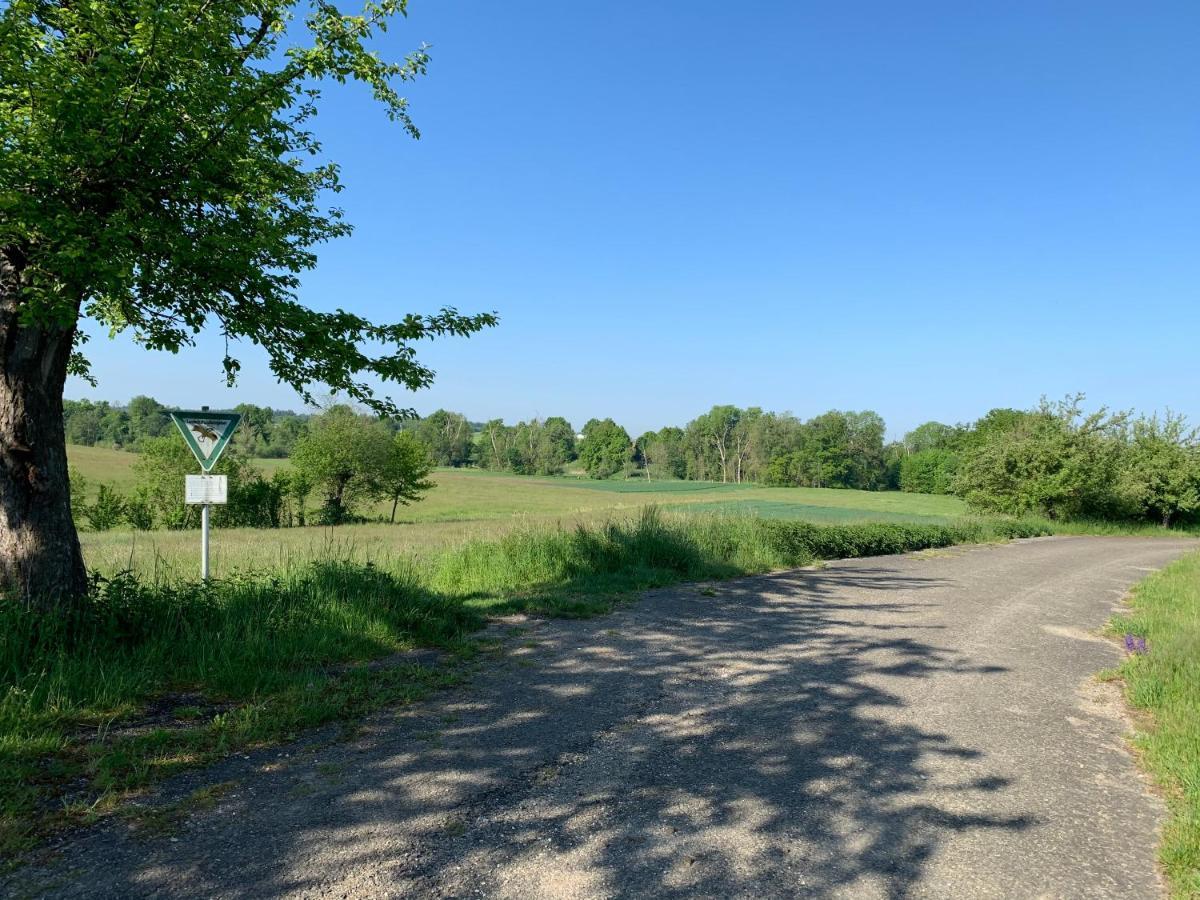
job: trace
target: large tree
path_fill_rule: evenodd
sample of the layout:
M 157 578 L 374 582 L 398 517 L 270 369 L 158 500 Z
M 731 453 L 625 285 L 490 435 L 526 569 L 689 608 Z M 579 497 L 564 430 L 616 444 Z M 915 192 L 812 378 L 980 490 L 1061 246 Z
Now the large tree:
M 417 137 L 398 84 L 423 74 L 429 61 L 423 47 L 400 61 L 386 61 L 367 46 L 405 6 L 405 0 L 366 0 L 363 10 L 351 15 L 325 0 L 108 0 L 10 0 L 0 11 L 0 593 L 42 603 L 80 595 L 86 588 L 85 570 L 71 517 L 61 397 L 68 372 L 87 372 L 80 350 L 80 320 L 89 318 L 111 333 L 126 332 L 147 348 L 177 352 L 209 327 L 233 345 L 242 340 L 263 347 L 273 374 L 308 398 L 309 384 L 323 384 L 382 413 L 402 413 L 388 399 L 372 394 L 371 377 L 415 389 L 428 385 L 434 374 L 415 359 L 413 341 L 435 335 L 471 333 L 494 322 L 492 314 L 464 316 L 451 309 L 378 325 L 348 311 L 315 311 L 297 303 L 298 274 L 314 265 L 314 245 L 348 233 L 350 227 L 325 198 L 340 188 L 337 165 L 324 160 L 311 128 L 323 82 L 363 81 L 391 118 Z M 222 366 L 230 384 L 238 377 L 239 359 L 227 350 Z

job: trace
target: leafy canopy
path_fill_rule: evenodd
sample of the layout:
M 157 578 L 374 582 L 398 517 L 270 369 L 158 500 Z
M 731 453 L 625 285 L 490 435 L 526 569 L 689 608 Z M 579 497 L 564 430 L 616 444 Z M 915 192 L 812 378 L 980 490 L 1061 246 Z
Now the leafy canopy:
M 311 401 L 307 385 L 322 383 L 383 413 L 399 413 L 391 401 L 374 398 L 368 376 L 416 390 L 431 383 L 433 373 L 416 360 L 411 342 L 436 335 L 467 335 L 496 322 L 494 314 L 462 315 L 451 309 L 380 325 L 340 309 L 327 313 L 297 303 L 298 274 L 315 264 L 314 245 L 350 233 L 340 209 L 324 205 L 341 188 L 336 165 L 321 158 L 321 148 L 310 128 L 325 82 L 358 81 L 368 86 L 384 111 L 414 138 L 419 136 L 398 86 L 425 73 L 429 58 L 424 45 L 400 61 L 384 61 L 369 45 L 405 9 L 407 0 L 369 0 L 353 15 L 326 0 L 108 0 L 10 0 L 0 14 L 0 251 L 21 273 L 21 323 L 71 329 L 82 314 L 153 349 L 178 352 L 204 327 L 216 327 L 229 343 L 245 340 L 264 348 L 273 374 Z M 227 349 L 223 365 L 228 383 L 235 382 L 241 362 Z M 86 374 L 86 360 L 76 353 L 72 371 Z

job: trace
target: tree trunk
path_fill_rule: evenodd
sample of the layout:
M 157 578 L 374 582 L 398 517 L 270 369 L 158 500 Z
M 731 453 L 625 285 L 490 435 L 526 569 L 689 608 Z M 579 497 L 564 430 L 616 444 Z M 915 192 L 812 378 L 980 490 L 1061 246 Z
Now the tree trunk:
M 395 517 L 397 510 L 399 497 L 398 495 L 393 498 L 393 503 L 391 511 L 390 522 L 393 525 L 395 521 Z
M 63 416 L 62 397 L 74 336 L 74 322 L 67 326 L 25 325 L 18 322 L 21 256 L 7 247 L 0 254 L 0 597 L 13 597 L 24 603 L 50 607 L 87 593 L 87 576 L 71 511 Z

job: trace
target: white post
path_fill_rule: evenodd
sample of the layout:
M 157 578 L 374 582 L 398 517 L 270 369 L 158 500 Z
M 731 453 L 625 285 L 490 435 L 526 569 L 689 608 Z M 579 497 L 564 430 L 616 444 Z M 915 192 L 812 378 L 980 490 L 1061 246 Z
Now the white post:
M 210 505 L 205 503 L 202 507 L 202 538 L 201 561 L 201 579 L 207 581 L 209 577 L 209 542 L 210 520 Z

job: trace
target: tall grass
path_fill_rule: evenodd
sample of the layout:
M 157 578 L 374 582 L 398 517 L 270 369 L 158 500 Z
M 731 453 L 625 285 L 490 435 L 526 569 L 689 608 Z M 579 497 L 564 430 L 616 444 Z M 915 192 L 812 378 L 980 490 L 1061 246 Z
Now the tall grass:
M 415 646 L 451 646 L 480 623 L 480 615 L 456 600 L 427 592 L 411 577 L 331 560 L 280 574 L 204 584 L 145 584 L 128 575 L 96 580 L 86 603 L 68 615 L 46 614 L 11 603 L 0 603 L 0 857 L 32 841 L 45 819 L 59 817 L 64 810 L 46 805 L 59 783 L 76 779 L 88 780 L 90 798 L 136 786 L 220 751 L 356 711 L 363 703 L 412 689 L 385 679 L 364 687 L 368 695 L 343 696 L 352 683 L 330 666 L 370 659 Z M 165 709 L 144 729 L 122 733 L 121 724 L 137 719 L 149 700 L 174 693 L 179 711 Z M 199 717 L 202 728 L 172 730 L 183 718 Z
M 568 529 L 533 529 L 511 533 L 493 541 L 473 540 L 434 559 L 429 578 L 434 590 L 485 605 L 558 614 L 588 613 L 604 607 L 608 595 L 687 580 L 730 577 L 804 565 L 816 560 L 885 554 L 977 541 L 1048 533 L 1040 526 L 1022 522 L 963 521 L 944 525 L 869 523 L 854 525 L 816 525 L 811 523 L 713 515 L 663 517 L 655 507 L 647 507 L 634 520 Z
M 241 745 L 275 739 L 314 723 L 355 716 L 385 703 L 417 695 L 440 677 L 426 668 L 393 666 L 372 671 L 356 664 L 411 647 L 435 646 L 468 653 L 462 638 L 482 622 L 482 613 L 517 609 L 559 615 L 583 615 L 600 611 L 631 590 L 683 581 L 763 572 L 824 559 L 900 552 L 965 542 L 1045 533 L 1037 525 L 964 521 L 948 525 L 874 524 L 830 526 L 743 517 L 665 516 L 648 507 L 637 518 L 595 526 L 524 530 L 411 559 L 390 558 L 385 567 L 344 557 L 289 564 L 283 570 L 210 582 L 146 581 L 128 573 L 97 579 L 87 602 L 66 617 L 0 602 L 0 855 L 10 855 L 74 813 L 110 803 L 123 792 Z M 72 798 L 62 792 L 70 783 L 87 785 Z
M 1142 760 L 1163 787 L 1171 815 L 1163 835 L 1161 859 L 1172 885 L 1173 895 L 1180 898 L 1200 898 L 1200 553 L 1191 555 L 1150 576 L 1134 589 L 1130 614 L 1116 618 L 1111 629 L 1117 634 L 1145 638 L 1148 650 L 1130 654 L 1120 669 L 1131 705 L 1149 714 L 1136 738 Z

